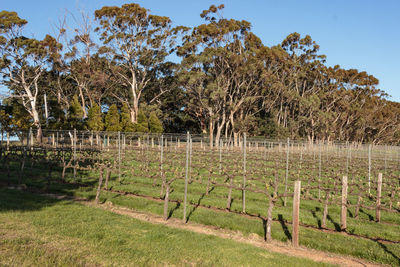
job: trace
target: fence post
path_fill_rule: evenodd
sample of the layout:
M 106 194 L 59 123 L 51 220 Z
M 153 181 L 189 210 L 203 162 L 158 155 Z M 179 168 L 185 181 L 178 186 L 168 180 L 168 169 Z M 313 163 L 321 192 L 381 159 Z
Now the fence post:
M 322 163 L 322 156 L 321 145 L 321 141 L 319 144 L 319 168 L 318 185 L 318 199 L 320 199 L 320 189 L 321 179 Z
M 347 196 L 348 186 L 347 182 L 348 182 L 347 176 L 343 176 L 342 183 L 342 189 L 341 208 L 341 230 L 344 231 L 346 230 L 347 226 Z
M 168 183 L 166 186 L 166 191 L 164 199 L 164 210 L 163 214 L 164 220 L 167 220 L 168 218 L 168 206 L 169 196 L 170 186 Z
M 95 199 L 95 203 L 98 204 L 99 202 L 99 200 L 101 189 L 102 184 L 103 180 L 103 167 L 100 168 L 99 181 L 98 186 Z
M 187 195 L 188 179 L 189 161 L 190 140 L 190 134 L 188 130 L 187 134 L 186 145 L 186 163 L 185 178 L 184 197 L 184 205 L 183 218 L 183 222 L 186 223 L 186 217 Z
M 118 133 L 118 177 L 120 183 L 121 177 L 121 134 L 119 130 Z
M 242 199 L 242 210 L 244 214 L 245 212 L 245 207 L 246 209 L 245 201 L 246 197 L 245 193 L 246 181 L 246 141 L 247 137 L 245 132 L 244 134 L 243 141 L 243 174 Z
M 292 227 L 293 225 L 292 242 L 292 246 L 297 247 L 299 246 L 299 213 L 300 201 L 300 197 L 301 181 L 295 181 L 294 187 L 293 204 L 293 217 L 292 221 L 293 221 Z
M 321 227 L 322 228 L 326 228 L 326 221 L 328 213 L 328 208 L 330 193 L 329 189 L 327 192 L 326 190 L 326 196 L 324 205 L 323 216 Z
M 371 172 L 371 144 L 369 144 L 368 149 L 368 192 L 370 195 L 370 188 Z
M 376 221 L 379 222 L 380 222 L 380 218 L 381 200 L 382 180 L 382 173 L 379 173 L 378 176 L 377 192 L 376 207 Z
M 291 139 L 287 138 L 286 157 L 286 165 L 285 182 L 285 187 L 284 196 L 285 194 L 284 202 L 284 206 L 286 206 L 287 202 L 287 195 L 286 197 L 287 191 L 288 174 L 289 168 L 289 150 L 290 140 Z
M 222 148 L 223 144 L 222 142 L 224 141 L 220 140 L 219 149 L 219 171 L 221 176 L 222 172 Z
M 160 197 L 162 196 L 165 184 L 164 178 L 163 175 L 163 143 L 163 135 L 161 135 L 159 144 L 160 150 L 160 170 L 161 186 Z M 155 182 L 154 183 L 155 185 Z
M 73 169 L 74 181 L 76 178 L 76 140 L 77 138 L 76 129 L 74 129 L 73 144 L 73 152 L 74 156 L 73 154 L 74 160 L 74 171 Z

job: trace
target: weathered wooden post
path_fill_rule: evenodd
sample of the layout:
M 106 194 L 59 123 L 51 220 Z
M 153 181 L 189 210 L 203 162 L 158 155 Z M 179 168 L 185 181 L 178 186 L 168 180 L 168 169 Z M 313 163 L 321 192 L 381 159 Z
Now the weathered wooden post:
M 98 186 L 95 199 L 95 203 L 98 204 L 101 190 L 101 188 L 103 180 L 103 167 L 100 168 L 99 181 Z
M 219 170 L 221 176 L 222 173 L 222 152 L 223 142 L 224 141 L 220 140 L 219 149 Z
M 76 140 L 77 138 L 76 129 L 74 129 L 73 144 L 73 150 L 74 166 L 73 172 L 74 178 L 75 181 L 76 177 Z
M 368 192 L 370 195 L 370 188 L 371 172 L 371 144 L 369 144 L 368 149 Z
M 160 176 L 161 182 L 162 180 L 161 187 L 160 196 L 162 196 L 165 184 L 164 178 L 163 175 L 163 150 L 164 152 L 163 143 L 163 139 L 164 139 L 163 135 L 161 135 L 159 144 L 160 150 Z M 155 185 L 155 182 L 154 183 Z
M 297 247 L 299 246 L 299 217 L 300 199 L 301 181 L 295 181 L 294 187 L 293 204 L 293 214 L 292 225 L 293 229 L 292 238 L 292 246 Z
M 243 142 L 243 173 L 242 198 L 242 212 L 245 213 L 246 207 L 246 196 L 245 192 L 246 184 L 246 141 L 247 137 L 246 133 L 244 133 Z
M 347 226 L 347 196 L 348 186 L 347 182 L 348 182 L 347 176 L 343 176 L 342 183 L 342 189 L 341 208 L 341 230 L 344 231 L 346 230 Z
M 288 174 L 289 170 L 289 152 L 290 140 L 291 139 L 287 138 L 286 155 L 286 165 L 285 182 L 285 187 L 284 196 L 285 194 L 284 201 L 284 206 L 286 206 L 287 202 L 287 195 L 286 197 L 287 191 Z
M 120 183 L 121 179 L 121 134 L 119 130 L 118 132 L 118 180 Z
M 184 197 L 184 199 L 183 222 L 186 223 L 186 217 L 187 199 L 187 194 L 188 180 L 189 162 L 190 144 L 190 134 L 191 133 L 187 132 L 186 145 L 186 163 L 185 178 Z
M 380 212 L 381 208 L 381 199 L 382 181 L 382 173 L 379 173 L 378 176 L 377 192 L 376 201 L 376 221 L 379 222 L 380 222 L 381 216 Z
M 170 185 L 168 184 L 166 184 L 166 190 L 164 200 L 164 209 L 163 214 L 164 220 L 167 220 L 168 218 L 168 203 L 169 199 Z
M 320 199 L 320 191 L 321 179 L 322 163 L 322 158 L 321 143 L 319 143 L 319 168 L 318 185 L 318 199 Z
M 326 190 L 326 196 L 324 204 L 323 216 L 322 221 L 321 227 L 324 228 L 326 228 L 326 223 L 328 212 L 328 208 L 330 193 L 329 189 L 327 192 Z

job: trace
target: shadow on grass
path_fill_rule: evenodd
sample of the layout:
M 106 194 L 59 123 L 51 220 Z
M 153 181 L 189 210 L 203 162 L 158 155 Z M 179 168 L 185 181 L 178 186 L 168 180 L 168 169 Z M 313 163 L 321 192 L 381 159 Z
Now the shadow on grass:
M 399 256 L 395 255 L 393 252 L 388 249 L 386 245 L 381 242 L 377 241 L 376 241 L 379 246 L 387 253 L 390 255 L 397 261 L 399 267 L 400 265 L 400 260 Z
M 278 214 L 278 219 L 287 238 L 290 240 L 292 239 L 292 236 L 283 218 L 282 214 Z
M 317 223 L 319 228 L 323 227 L 321 225 L 321 218 L 320 220 L 316 214 L 316 212 L 320 211 L 320 208 L 319 207 L 315 207 L 315 211 L 313 210 L 311 210 L 311 213 L 314 218 L 317 219 Z
M 11 211 L 31 211 L 40 210 L 43 208 L 48 207 L 54 205 L 63 200 L 34 194 L 27 192 L 22 191 L 19 189 L 11 189 L 12 187 L 9 188 L 0 188 L 0 212 Z
M 203 193 L 198 200 L 196 204 L 190 211 L 187 217 L 187 221 L 189 221 L 191 216 L 194 212 L 200 205 L 202 200 L 203 200 L 206 195 L 207 194 Z M 213 189 L 208 192 L 210 192 L 215 188 L 211 188 Z
M 170 219 L 175 211 L 179 209 L 180 205 L 180 202 L 177 202 L 174 208 L 170 210 L 168 215 L 168 219 Z M 189 215 L 190 217 L 190 214 Z
M 341 230 L 340 224 L 334 221 L 330 215 L 328 213 L 327 218 L 334 226 L 336 231 L 340 232 Z
M 362 213 L 368 216 L 368 218 L 370 221 L 374 221 L 374 217 L 370 214 L 366 212 L 361 208 L 359 209 L 360 213 Z

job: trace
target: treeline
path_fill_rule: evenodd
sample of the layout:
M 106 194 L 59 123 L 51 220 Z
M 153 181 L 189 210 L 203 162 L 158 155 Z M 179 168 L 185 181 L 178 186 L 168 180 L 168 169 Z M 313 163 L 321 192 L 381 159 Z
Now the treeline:
M 251 30 L 251 24 L 247 21 L 224 18 L 220 13 L 224 6 L 212 6 L 201 13 L 204 23 L 195 27 L 174 26 L 170 18 L 155 15 L 137 4 L 132 3 L 116 7 L 104 7 L 95 11 L 94 16 L 82 13 L 80 19 L 74 18 L 75 27 L 70 28 L 67 17 L 60 18 L 56 33 L 39 40 L 23 36 L 23 29 L 28 22 L 14 12 L 0 11 L 0 59 L 1 83 L 10 89 L 11 96 L 3 100 L 0 113 L 1 131 L 36 127 L 40 139 L 41 129 L 77 129 L 144 132 L 186 132 L 209 134 L 212 143 L 218 144 L 221 137 L 232 138 L 237 142 L 242 134 L 297 138 L 381 143 L 386 142 L 397 143 L 400 139 L 400 103 L 387 101 L 387 94 L 378 87 L 379 83 L 375 77 L 355 69 L 344 69 L 339 66 L 330 67 L 325 64 L 326 57 L 319 53 L 319 45 L 309 37 L 291 33 L 277 46 L 267 47 Z

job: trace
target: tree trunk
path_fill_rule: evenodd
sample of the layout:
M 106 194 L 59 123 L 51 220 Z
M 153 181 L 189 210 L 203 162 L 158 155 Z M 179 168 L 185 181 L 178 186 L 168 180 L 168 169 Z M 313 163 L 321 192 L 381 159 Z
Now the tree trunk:
M 222 130 L 224 127 L 226 123 L 226 118 L 225 114 L 223 114 L 222 119 L 222 120 L 218 126 L 217 129 L 215 140 L 215 145 L 217 148 L 220 144 L 220 139 Z

